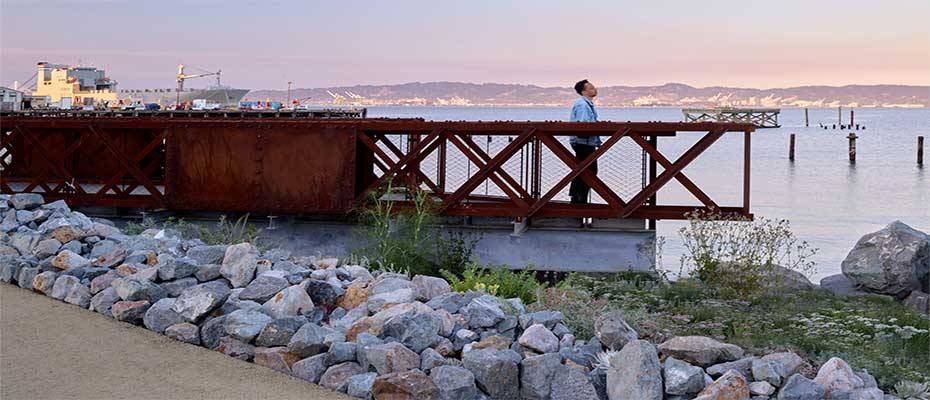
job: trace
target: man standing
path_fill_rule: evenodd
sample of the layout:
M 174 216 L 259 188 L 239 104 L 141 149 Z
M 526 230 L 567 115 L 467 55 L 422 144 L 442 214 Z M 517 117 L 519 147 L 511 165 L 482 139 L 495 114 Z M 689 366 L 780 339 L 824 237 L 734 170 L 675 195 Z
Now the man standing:
M 597 114 L 594 107 L 593 99 L 598 93 L 596 87 L 587 80 L 582 80 L 575 84 L 574 89 L 581 97 L 575 102 L 571 111 L 570 122 L 597 122 Z M 577 162 L 581 162 L 591 154 L 602 144 L 599 136 L 572 136 L 569 141 L 575 153 Z M 571 183 L 569 191 L 571 203 L 582 204 L 588 203 L 590 188 L 579 175 Z M 587 170 L 597 175 L 597 161 L 595 160 Z

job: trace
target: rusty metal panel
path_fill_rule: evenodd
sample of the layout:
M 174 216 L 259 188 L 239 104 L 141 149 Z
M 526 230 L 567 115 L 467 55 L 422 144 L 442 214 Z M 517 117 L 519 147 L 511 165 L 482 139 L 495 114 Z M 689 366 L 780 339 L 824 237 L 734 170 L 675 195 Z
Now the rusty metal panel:
M 340 213 L 345 211 L 354 198 L 355 168 L 355 129 L 350 125 L 285 126 L 277 124 L 242 124 L 222 126 L 201 126 L 191 124 L 169 128 L 169 144 L 167 162 L 167 190 L 170 207 L 177 209 L 299 213 Z

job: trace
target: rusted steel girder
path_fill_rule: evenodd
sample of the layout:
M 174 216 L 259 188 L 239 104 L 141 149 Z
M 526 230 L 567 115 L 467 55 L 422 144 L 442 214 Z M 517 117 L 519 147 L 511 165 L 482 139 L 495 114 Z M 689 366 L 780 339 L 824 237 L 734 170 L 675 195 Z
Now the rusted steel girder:
M 40 192 L 50 199 L 65 199 L 75 205 L 127 207 L 135 208 L 309 214 L 346 214 L 362 203 L 386 182 L 427 192 L 443 215 L 515 217 L 571 217 L 681 219 L 690 210 L 713 208 L 750 217 L 749 204 L 750 133 L 755 129 L 751 124 L 721 123 L 604 122 L 592 123 L 550 122 L 436 122 L 413 119 L 340 119 L 157 117 L 98 116 L 92 117 L 3 116 L 0 121 L 0 189 L 3 193 Z M 681 172 L 727 132 L 744 132 L 743 205 L 722 206 Z M 621 141 L 634 143 L 643 152 L 643 189 L 626 198 L 587 168 Z M 571 204 L 553 199 L 575 178 L 583 179 L 607 204 Z M 655 138 L 679 135 L 699 134 L 704 136 L 676 160 L 669 159 L 657 149 Z M 605 145 L 586 159 L 578 161 L 563 143 L 565 136 L 592 136 L 606 136 Z M 697 206 L 663 204 L 655 194 L 674 178 L 699 201 Z M 474 136 L 507 137 L 508 143 L 499 151 L 489 151 L 475 142 Z M 555 184 L 544 189 L 540 170 L 561 162 L 569 172 L 545 179 Z M 450 167 L 452 149 L 475 169 L 467 174 Z M 481 195 L 475 189 L 489 181 L 501 190 L 501 195 Z M 510 174 L 504 166 L 519 160 L 521 176 Z M 451 182 L 464 177 L 464 182 L 454 187 Z M 426 164 L 434 165 L 435 171 L 423 169 Z M 552 153 L 552 158 L 544 159 L 543 152 Z M 656 164 L 665 170 L 656 175 Z

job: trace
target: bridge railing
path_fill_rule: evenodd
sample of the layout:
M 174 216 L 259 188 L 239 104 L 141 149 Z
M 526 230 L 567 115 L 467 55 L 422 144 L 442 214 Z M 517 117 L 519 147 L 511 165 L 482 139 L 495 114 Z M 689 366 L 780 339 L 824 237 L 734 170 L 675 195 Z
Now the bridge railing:
M 37 192 L 52 200 L 63 199 L 74 205 L 136 208 L 306 214 L 345 214 L 362 205 L 368 196 L 390 181 L 393 185 L 424 190 L 442 215 L 508 217 L 523 220 L 534 217 L 568 217 L 680 219 L 693 209 L 710 208 L 751 217 L 749 205 L 750 134 L 755 128 L 749 124 L 709 123 L 434 122 L 411 119 L 320 119 L 160 116 L 92 116 L 0 116 L 0 191 L 4 193 Z M 744 135 L 742 180 L 743 202 L 737 205 L 719 204 L 682 171 L 727 133 Z M 700 138 L 679 157 L 670 160 L 657 145 L 659 138 L 699 134 Z M 570 136 L 601 136 L 604 144 L 586 160 L 577 160 L 567 143 Z M 656 194 L 674 179 L 697 199 L 697 206 L 665 203 Z M 570 204 L 565 196 L 571 181 L 580 176 L 592 189 L 591 204 Z M 596 175 L 586 169 L 597 160 L 600 168 Z

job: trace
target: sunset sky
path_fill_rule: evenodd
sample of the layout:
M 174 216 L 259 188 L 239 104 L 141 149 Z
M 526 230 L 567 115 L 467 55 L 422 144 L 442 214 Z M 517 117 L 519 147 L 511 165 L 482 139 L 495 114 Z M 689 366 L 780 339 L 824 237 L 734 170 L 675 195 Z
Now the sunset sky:
M 603 85 L 656 85 L 674 81 L 695 86 L 731 86 L 765 88 L 806 85 L 895 84 L 930 85 L 930 0 L 856 1 L 852 0 L 712 1 L 484 1 L 236 1 L 122 1 L 0 0 L 0 86 L 30 78 L 38 61 L 73 64 L 80 62 L 104 68 L 123 88 L 172 87 L 178 62 L 209 70 L 223 69 L 224 84 L 253 89 L 279 89 L 290 79 L 298 87 L 438 81 L 489 82 L 568 86 L 579 78 L 589 78 Z

